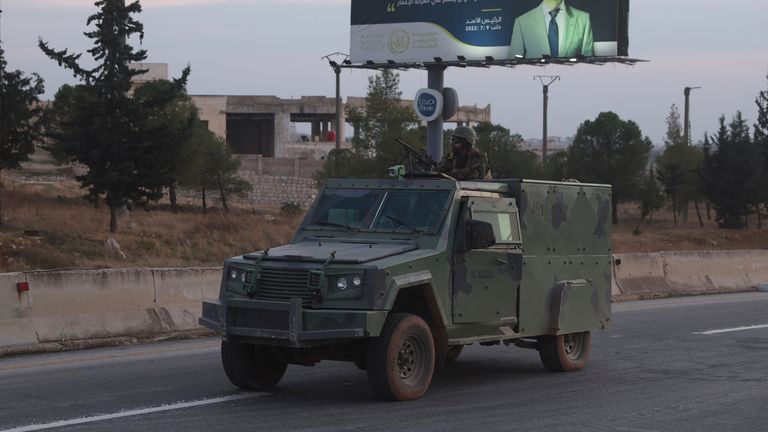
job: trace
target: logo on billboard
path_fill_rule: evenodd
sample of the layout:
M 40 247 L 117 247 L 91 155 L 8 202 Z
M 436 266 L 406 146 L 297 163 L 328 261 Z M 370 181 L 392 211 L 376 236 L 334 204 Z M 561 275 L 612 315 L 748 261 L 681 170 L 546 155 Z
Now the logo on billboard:
M 428 122 L 436 119 L 442 115 L 443 105 L 443 97 L 441 93 L 435 90 L 429 89 L 422 89 L 417 92 L 414 102 L 414 108 L 421 119 Z
M 389 35 L 388 46 L 391 53 L 394 54 L 401 54 L 407 51 L 410 47 L 410 36 L 408 32 L 400 29 L 392 31 Z

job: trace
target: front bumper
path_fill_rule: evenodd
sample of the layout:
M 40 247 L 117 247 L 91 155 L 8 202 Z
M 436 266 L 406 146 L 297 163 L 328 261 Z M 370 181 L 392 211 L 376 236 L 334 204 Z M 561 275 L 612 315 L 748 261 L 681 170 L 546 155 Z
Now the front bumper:
M 378 336 L 386 318 L 387 311 L 365 311 L 308 309 L 303 308 L 301 299 L 294 299 L 290 302 L 274 302 L 270 301 L 229 299 L 224 301 L 203 302 L 200 324 L 216 332 L 229 339 L 252 343 L 278 346 L 307 347 Z

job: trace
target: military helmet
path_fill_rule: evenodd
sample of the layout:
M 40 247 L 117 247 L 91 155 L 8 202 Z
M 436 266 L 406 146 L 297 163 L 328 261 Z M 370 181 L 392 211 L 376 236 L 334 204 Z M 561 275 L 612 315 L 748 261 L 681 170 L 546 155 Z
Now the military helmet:
M 459 126 L 452 132 L 452 137 L 464 138 L 470 145 L 474 146 L 477 141 L 477 136 L 475 132 L 471 127 L 465 126 Z

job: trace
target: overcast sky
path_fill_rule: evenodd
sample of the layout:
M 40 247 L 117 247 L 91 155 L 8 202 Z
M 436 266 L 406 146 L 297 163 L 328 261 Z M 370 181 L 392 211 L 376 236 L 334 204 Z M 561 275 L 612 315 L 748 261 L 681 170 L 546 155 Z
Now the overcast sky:
M 761 0 L 635 0 L 631 2 L 630 26 L 630 56 L 651 61 L 632 67 L 620 65 L 472 70 L 448 70 L 445 84 L 458 89 L 462 105 L 492 105 L 494 120 L 527 137 L 541 136 L 541 86 L 532 77 L 538 74 L 560 74 L 563 80 L 551 89 L 550 135 L 572 136 L 581 122 L 609 109 L 626 118 L 636 120 L 644 132 L 659 146 L 665 130 L 664 120 L 672 103 L 683 104 L 683 89 L 687 84 L 704 86 L 693 95 L 692 126 L 694 139 L 699 140 L 707 130 L 714 131 L 721 113 L 729 117 L 740 109 L 751 123 L 756 118 L 755 95 L 768 86 L 765 75 L 768 71 L 768 28 L 765 24 L 768 2 Z M 138 18 L 145 24 L 146 35 L 143 47 L 149 50 L 148 62 L 168 63 L 174 76 L 189 62 L 193 71 L 189 85 L 190 94 L 276 95 L 284 98 L 334 94 L 333 73 L 320 56 L 337 51 L 349 51 L 349 0 L 143 0 L 144 11 Z M 10 67 L 38 73 L 46 79 L 46 98 L 51 98 L 62 84 L 75 82 L 71 74 L 58 67 L 37 48 L 38 36 L 50 41 L 53 47 L 85 51 L 90 45 L 82 34 L 87 16 L 94 10 L 93 0 L 0 0 L 3 13 L 0 23 L 0 34 Z M 343 75 L 343 96 L 364 96 L 370 71 L 345 71 Z M 426 86 L 426 72 L 412 71 L 401 73 L 403 96 L 410 99 L 419 88 Z

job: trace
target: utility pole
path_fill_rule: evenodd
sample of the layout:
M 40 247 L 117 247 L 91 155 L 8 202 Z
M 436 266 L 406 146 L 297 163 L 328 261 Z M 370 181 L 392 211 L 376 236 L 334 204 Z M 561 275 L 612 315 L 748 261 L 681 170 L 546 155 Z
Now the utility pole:
M 690 97 L 692 90 L 699 89 L 702 87 L 698 86 L 696 87 L 685 87 L 684 92 L 685 99 L 684 116 L 684 141 L 686 145 L 691 145 L 690 130 Z
M 546 166 L 548 151 L 548 111 L 549 87 L 555 83 L 555 82 L 560 80 L 560 76 L 534 76 L 534 80 L 538 80 L 541 82 L 543 93 L 543 123 L 542 146 L 542 166 Z
M 345 63 L 349 62 L 349 55 L 343 53 L 338 52 L 321 57 L 321 58 L 327 60 L 334 71 L 336 80 L 336 110 L 335 127 L 336 137 L 335 148 L 340 151 L 341 148 L 342 133 L 341 114 L 342 110 L 341 89 L 341 63 Z

